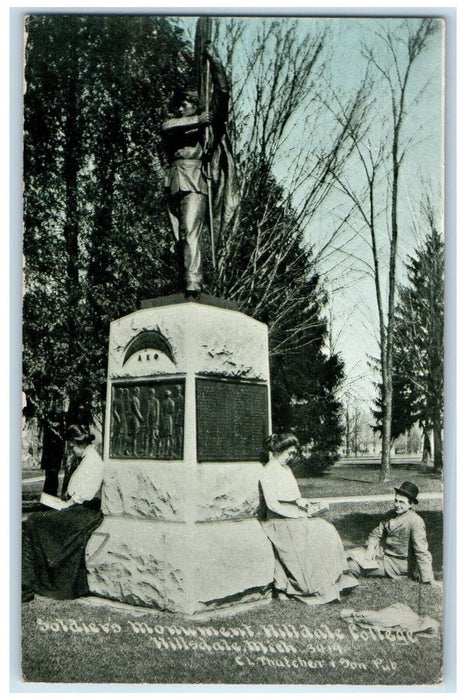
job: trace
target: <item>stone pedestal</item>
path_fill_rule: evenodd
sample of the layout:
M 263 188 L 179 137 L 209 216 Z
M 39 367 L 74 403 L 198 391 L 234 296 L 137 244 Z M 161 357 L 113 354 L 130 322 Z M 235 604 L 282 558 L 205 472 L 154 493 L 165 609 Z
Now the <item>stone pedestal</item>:
M 272 548 L 256 518 L 262 447 L 270 426 L 270 398 L 267 333 L 266 326 L 235 310 L 196 302 L 168 303 L 158 300 L 157 306 L 145 308 L 110 324 L 107 402 L 104 449 L 105 473 L 102 500 L 104 522 L 91 538 L 86 553 L 91 593 L 129 603 L 188 613 L 258 599 L 265 595 L 273 578 L 274 560 Z

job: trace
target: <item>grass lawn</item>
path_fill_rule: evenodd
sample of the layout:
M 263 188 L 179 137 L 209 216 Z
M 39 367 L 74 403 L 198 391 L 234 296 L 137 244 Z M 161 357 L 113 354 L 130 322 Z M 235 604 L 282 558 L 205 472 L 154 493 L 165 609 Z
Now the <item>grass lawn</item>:
M 404 602 L 417 612 L 442 620 L 442 584 L 420 587 L 416 582 L 368 579 L 360 581 L 360 586 L 340 602 L 312 608 L 300 602 L 274 600 L 267 606 L 227 616 L 198 619 L 163 612 L 108 606 L 94 606 L 84 600 L 60 601 L 38 598 L 23 606 L 23 679 L 30 682 L 99 683 L 275 684 L 344 684 L 383 685 L 440 683 L 442 673 L 442 636 L 398 640 L 380 639 L 350 628 L 340 617 L 342 608 L 379 609 L 394 602 Z M 332 510 L 330 516 L 347 546 L 361 543 L 385 510 L 384 504 L 374 503 L 355 510 L 355 504 L 343 504 Z M 426 522 L 436 578 L 441 580 L 442 564 L 442 519 L 440 510 L 419 510 Z
M 404 481 L 412 481 L 418 486 L 420 493 L 437 492 L 442 492 L 442 477 L 429 471 L 423 471 L 420 464 L 413 464 L 401 463 L 392 465 L 393 484 L 383 484 L 379 483 L 380 466 L 373 463 L 367 463 L 344 465 L 334 464 L 322 477 L 303 478 L 298 474 L 299 483 L 303 496 L 310 497 L 319 497 L 386 494 L 393 495 L 393 486 L 398 486 Z

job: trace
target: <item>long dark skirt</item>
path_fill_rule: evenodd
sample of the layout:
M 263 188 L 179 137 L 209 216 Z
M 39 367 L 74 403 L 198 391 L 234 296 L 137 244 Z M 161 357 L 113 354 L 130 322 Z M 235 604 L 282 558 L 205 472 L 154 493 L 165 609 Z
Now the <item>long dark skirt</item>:
M 101 511 L 91 506 L 76 504 L 60 511 L 51 510 L 44 512 L 34 513 L 23 523 L 22 552 L 22 587 L 23 599 L 27 599 L 35 593 L 58 599 L 69 599 L 88 594 L 87 573 L 85 563 L 85 548 L 93 531 L 99 526 L 103 519 Z

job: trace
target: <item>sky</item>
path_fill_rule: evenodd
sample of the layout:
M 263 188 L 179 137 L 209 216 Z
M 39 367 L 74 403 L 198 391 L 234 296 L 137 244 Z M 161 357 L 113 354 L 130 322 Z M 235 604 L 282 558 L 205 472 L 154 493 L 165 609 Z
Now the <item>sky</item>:
M 412 141 L 401 169 L 399 202 L 400 224 L 398 259 L 399 280 L 403 283 L 407 256 L 413 253 L 423 237 L 419 205 L 424 192 L 429 191 L 438 211 L 439 226 L 442 226 L 443 126 L 444 33 L 442 21 L 438 20 L 437 31 L 414 64 L 408 85 L 407 115 L 402 142 Z M 367 264 L 371 262 L 368 234 L 358 221 L 352 227 L 344 229 L 319 263 L 319 269 L 331 300 L 326 312 L 331 322 L 332 340 L 345 362 L 347 381 L 343 389 L 367 406 L 373 398 L 376 378 L 368 364 L 368 356 L 378 356 L 377 314 L 374 283 Z M 377 59 L 383 66 L 388 65 L 389 57 L 376 34 L 387 26 L 400 58 L 404 55 L 402 38 L 406 36 L 404 21 L 394 18 L 335 18 L 314 17 L 299 19 L 297 33 L 302 38 L 313 35 L 325 26 L 330 29 L 324 52 L 325 58 L 323 78 L 329 88 L 337 90 L 345 100 L 355 94 L 368 64 L 361 51 L 363 44 L 375 50 Z M 324 144 L 328 134 L 325 121 L 313 122 L 316 104 L 312 100 L 297 113 L 288 137 L 286 147 L 275 165 L 275 176 L 286 186 L 293 186 L 293 162 L 304 149 L 312 169 L 312 152 Z M 328 244 L 331 233 L 348 210 L 348 198 L 335 190 L 323 204 L 305 227 L 305 238 L 317 252 Z M 369 136 L 374 149 L 384 131 L 384 123 L 391 115 L 387 86 L 380 74 L 375 71 L 374 98 Z M 388 244 L 387 214 L 379 216 L 378 244 L 382 253 L 382 266 L 386 268 Z M 241 20 L 246 26 L 244 56 L 248 50 L 247 44 L 269 19 L 249 17 Z M 363 187 L 362 169 L 354 158 L 349 164 L 346 180 L 355 191 Z M 244 74 L 244 62 L 241 53 L 233 70 L 233 82 L 251 81 L 251 77 Z M 195 18 L 180 20 L 189 38 L 193 36 Z M 246 90 L 241 98 L 253 102 L 252 90 Z M 418 20 L 411 18 L 406 21 L 412 27 L 417 26 Z M 290 20 L 284 16 L 280 21 L 286 25 Z M 322 90 L 322 83 L 317 83 L 315 90 Z M 315 130 L 308 128 L 310 118 Z
M 419 201 L 425 184 L 432 189 L 434 201 L 438 199 L 438 208 L 442 209 L 440 200 L 442 172 L 442 34 L 440 30 L 430 46 L 414 65 L 410 85 L 410 96 L 423 92 L 418 104 L 413 105 L 405 130 L 405 137 L 414 137 L 418 142 L 407 153 L 406 160 L 401 170 L 399 203 L 400 207 L 400 232 L 398 262 L 399 278 L 404 280 L 404 260 L 420 242 L 419 234 L 415 229 L 419 218 Z M 362 377 L 351 386 L 355 394 L 365 400 L 373 396 L 373 375 L 367 364 L 367 355 L 376 355 L 378 350 L 377 339 L 377 323 L 373 280 L 368 276 L 353 275 L 353 284 L 336 292 L 333 301 L 336 318 L 336 333 L 340 332 L 339 343 L 350 378 Z M 356 85 L 360 74 L 364 69 L 359 47 L 361 40 L 371 44 L 371 36 L 381 22 L 376 20 L 341 20 L 342 38 L 341 53 L 335 56 L 335 70 L 340 71 L 347 85 Z M 349 251 L 366 260 L 370 260 L 370 252 L 365 239 L 353 244 Z M 377 110 L 380 120 L 389 110 L 385 97 L 385 84 L 380 80 L 380 93 L 381 107 Z M 387 244 L 387 234 L 380 228 L 379 242 Z M 399 25 L 397 20 L 392 20 L 394 32 L 396 36 Z M 321 229 L 316 235 L 324 235 L 325 219 L 324 214 Z M 338 269 L 334 271 L 337 288 L 339 288 Z M 353 177 L 359 178 L 356 170 Z

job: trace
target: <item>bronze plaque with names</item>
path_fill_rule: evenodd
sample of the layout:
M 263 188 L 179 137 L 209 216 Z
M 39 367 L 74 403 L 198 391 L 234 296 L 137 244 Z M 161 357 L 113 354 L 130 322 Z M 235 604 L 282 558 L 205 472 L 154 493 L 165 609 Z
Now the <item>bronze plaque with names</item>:
M 196 382 L 197 445 L 197 461 L 259 461 L 263 455 L 264 444 L 268 431 L 268 397 L 266 384 L 201 378 L 197 377 Z

